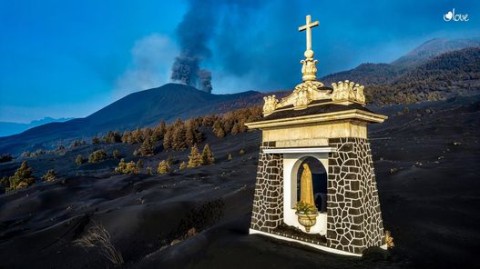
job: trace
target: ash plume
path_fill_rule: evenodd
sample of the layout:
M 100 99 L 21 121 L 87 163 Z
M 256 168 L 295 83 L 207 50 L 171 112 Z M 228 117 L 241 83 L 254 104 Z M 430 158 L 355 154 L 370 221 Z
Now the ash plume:
M 202 90 L 210 93 L 212 89 L 211 82 L 211 73 L 206 70 L 200 71 L 200 66 L 202 61 L 211 57 L 211 51 L 208 44 L 214 32 L 217 20 L 215 18 L 216 4 L 214 0 L 189 0 L 190 5 L 189 9 L 184 16 L 183 20 L 178 26 L 176 32 L 181 51 L 179 56 L 177 56 L 173 65 L 171 79 L 192 86 L 196 87 L 200 86 Z
M 202 69 L 198 71 L 198 75 L 199 79 L 200 90 L 204 91 L 208 93 L 211 93 L 213 88 L 212 87 L 211 81 L 212 77 L 211 72 L 205 69 Z

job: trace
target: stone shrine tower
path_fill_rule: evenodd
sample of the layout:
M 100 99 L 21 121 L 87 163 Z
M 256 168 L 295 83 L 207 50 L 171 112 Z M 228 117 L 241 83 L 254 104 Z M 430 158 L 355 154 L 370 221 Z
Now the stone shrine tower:
M 318 21 L 311 23 L 311 16 L 306 16 L 306 25 L 299 27 L 300 32 L 306 30 L 307 42 L 306 49 L 302 63 L 302 83 L 298 84 L 290 95 L 278 101 L 275 95 L 264 97 L 263 118 L 255 122 L 247 123 L 248 128 L 262 130 L 262 142 L 259 159 L 250 231 L 251 234 L 261 234 L 283 240 L 296 242 L 330 252 L 347 255 L 360 256 L 369 247 L 385 247 L 385 237 L 367 128 L 367 123 L 382 123 L 387 117 L 370 111 L 365 107 L 364 86 L 348 81 L 334 83 L 329 88 L 316 79 L 316 62 L 311 45 L 311 28 L 319 25 Z

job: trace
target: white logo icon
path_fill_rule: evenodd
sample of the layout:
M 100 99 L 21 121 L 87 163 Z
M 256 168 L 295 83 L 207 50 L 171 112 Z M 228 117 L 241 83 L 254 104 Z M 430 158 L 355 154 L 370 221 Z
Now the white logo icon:
M 443 16 L 444 21 L 448 22 L 451 21 L 460 22 L 465 22 L 469 21 L 469 19 L 468 14 L 462 14 L 458 13 L 458 14 L 455 13 L 455 9 L 453 7 L 452 11 L 449 11 L 445 14 Z

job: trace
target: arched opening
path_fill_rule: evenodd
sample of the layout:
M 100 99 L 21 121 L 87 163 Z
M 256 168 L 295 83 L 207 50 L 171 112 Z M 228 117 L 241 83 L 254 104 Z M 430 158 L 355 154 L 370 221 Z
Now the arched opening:
M 324 167 L 321 162 L 317 159 L 313 157 L 308 157 L 303 160 L 299 166 L 296 177 L 297 181 L 297 193 L 296 197 L 298 202 L 300 198 L 300 180 L 304 169 L 302 164 L 307 163 L 312 173 L 313 189 L 315 202 L 315 206 L 317 207 L 318 211 L 322 213 L 327 211 L 327 173 Z

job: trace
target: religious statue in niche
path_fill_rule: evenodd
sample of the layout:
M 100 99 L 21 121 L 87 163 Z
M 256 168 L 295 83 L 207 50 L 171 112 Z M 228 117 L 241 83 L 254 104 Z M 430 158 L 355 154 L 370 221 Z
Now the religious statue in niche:
M 296 214 L 298 218 L 299 223 L 304 226 L 306 231 L 309 232 L 311 227 L 316 224 L 316 218 L 318 215 L 318 210 L 315 205 L 314 194 L 313 189 L 312 174 L 308 164 L 304 162 L 303 167 L 303 171 L 301 176 L 300 187 L 300 199 L 296 206 Z

